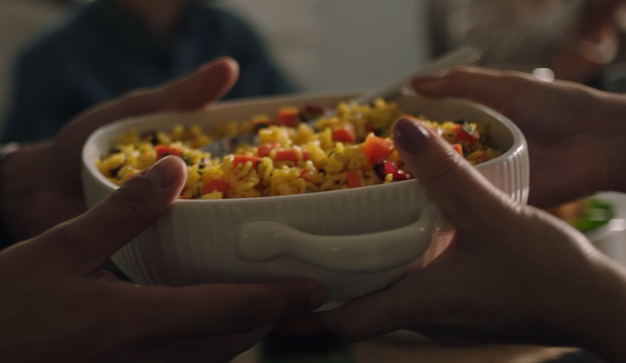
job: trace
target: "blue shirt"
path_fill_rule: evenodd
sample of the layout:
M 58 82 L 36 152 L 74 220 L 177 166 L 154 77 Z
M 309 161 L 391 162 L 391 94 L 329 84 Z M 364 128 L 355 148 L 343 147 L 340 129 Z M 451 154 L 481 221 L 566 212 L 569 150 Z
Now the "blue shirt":
M 51 138 L 72 118 L 89 107 L 117 97 L 130 90 L 156 86 L 190 73 L 203 64 L 222 56 L 231 56 L 239 62 L 241 74 L 238 82 L 225 98 L 237 98 L 294 92 L 294 87 L 278 69 L 267 54 L 261 41 L 250 27 L 230 13 L 212 6 L 194 5 L 189 8 L 182 21 L 177 42 L 170 43 L 162 41 L 138 19 L 120 9 L 114 0 L 99 0 L 79 10 L 67 23 L 41 38 L 26 50 L 18 59 L 13 103 L 10 109 L 3 138 L 4 142 L 14 141 L 23 142 Z

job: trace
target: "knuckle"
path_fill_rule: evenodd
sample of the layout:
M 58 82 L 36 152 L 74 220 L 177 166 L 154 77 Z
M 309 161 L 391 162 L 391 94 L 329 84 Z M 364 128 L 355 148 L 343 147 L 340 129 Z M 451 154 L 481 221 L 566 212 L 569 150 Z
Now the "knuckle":
M 421 180 L 432 183 L 445 182 L 450 180 L 454 181 L 458 180 L 457 175 L 461 173 L 465 166 L 463 160 L 450 152 L 447 152 L 447 156 L 434 159 L 429 167 L 429 173 L 421 177 Z
M 128 180 L 124 185 L 111 195 L 112 201 L 123 211 L 133 216 L 141 216 L 153 210 L 151 203 L 157 192 L 156 187 L 148 180 L 142 177 L 135 177 Z

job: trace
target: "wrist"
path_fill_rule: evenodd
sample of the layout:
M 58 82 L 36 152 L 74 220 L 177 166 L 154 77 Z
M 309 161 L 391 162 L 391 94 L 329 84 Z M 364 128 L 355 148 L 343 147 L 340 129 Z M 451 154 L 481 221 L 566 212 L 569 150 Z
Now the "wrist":
M 577 315 L 572 317 L 572 322 L 579 325 L 578 329 L 579 335 L 579 345 L 612 362 L 621 362 L 626 361 L 626 347 L 623 343 L 623 338 L 626 334 L 626 272 L 623 267 L 605 257 L 601 256 L 604 261 L 598 262 L 602 267 L 599 275 L 595 281 L 599 282 L 588 291 L 588 297 L 584 297 L 575 302 L 579 307 Z

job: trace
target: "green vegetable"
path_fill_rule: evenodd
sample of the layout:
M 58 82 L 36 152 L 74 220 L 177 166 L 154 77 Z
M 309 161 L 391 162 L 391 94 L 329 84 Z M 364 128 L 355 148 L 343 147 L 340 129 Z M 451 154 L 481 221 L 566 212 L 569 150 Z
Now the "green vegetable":
M 569 223 L 581 232 L 590 232 L 598 229 L 608 224 L 614 217 L 614 212 L 613 207 L 610 203 L 597 199 L 591 199 L 587 204 L 583 214 L 584 215 Z
M 313 193 L 315 192 L 312 188 L 308 187 L 306 189 L 306 193 Z

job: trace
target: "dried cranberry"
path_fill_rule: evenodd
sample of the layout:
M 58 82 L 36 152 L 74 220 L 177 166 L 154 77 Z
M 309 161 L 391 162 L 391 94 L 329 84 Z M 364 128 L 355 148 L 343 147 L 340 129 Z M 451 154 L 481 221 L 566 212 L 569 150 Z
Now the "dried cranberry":
M 304 111 L 310 114 L 319 115 L 324 114 L 325 112 L 325 108 L 319 105 L 308 105 L 304 107 Z
M 325 114 L 326 111 L 324 107 L 317 105 L 312 104 L 306 106 L 302 108 L 299 115 L 300 119 L 306 122 L 307 121 L 312 120 L 321 116 Z
M 408 178 L 405 172 L 399 169 L 397 165 L 393 161 L 384 160 L 382 161 L 378 161 L 374 166 L 374 170 L 379 177 L 384 180 L 388 174 L 392 174 L 394 180 L 398 181 L 407 180 Z

